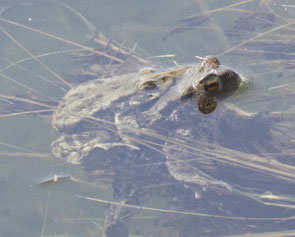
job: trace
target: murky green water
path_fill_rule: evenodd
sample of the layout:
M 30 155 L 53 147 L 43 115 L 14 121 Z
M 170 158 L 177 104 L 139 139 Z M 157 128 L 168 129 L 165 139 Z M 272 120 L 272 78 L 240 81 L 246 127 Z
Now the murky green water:
M 238 170 L 226 176 L 225 171 L 231 171 L 229 163 L 218 178 L 222 178 L 232 184 L 242 192 L 241 197 L 222 196 L 218 191 L 211 191 L 195 202 L 189 199 L 172 202 L 161 195 L 153 197 L 142 205 L 130 207 L 135 211 L 128 229 L 131 236 L 225 236 L 250 233 L 293 230 L 294 220 L 284 219 L 294 215 L 294 178 L 291 171 L 294 165 L 295 137 L 294 132 L 294 98 L 295 88 L 294 31 L 295 7 L 292 1 L 257 1 L 253 0 L 229 1 L 224 0 L 196 1 L 191 0 L 181 1 L 88 1 L 1 1 L 0 6 L 2 12 L 0 23 L 0 59 L 1 63 L 0 74 L 1 115 L 0 120 L 0 155 L 1 159 L 0 174 L 1 205 L 0 210 L 0 236 L 102 236 L 104 215 L 108 208 L 107 202 L 118 201 L 113 195 L 113 172 L 106 170 L 102 175 L 95 175 L 86 171 L 83 166 L 69 164 L 64 160 L 57 159 L 51 154 L 50 143 L 60 135 L 51 127 L 51 113 L 55 106 L 49 107 L 44 115 L 23 114 L 21 110 L 10 113 L 5 111 L 15 95 L 57 103 L 70 88 L 61 80 L 70 81 L 70 77 L 83 69 L 82 65 L 74 61 L 72 55 L 79 52 L 87 52 L 86 47 L 100 49 L 98 45 L 91 41 L 91 31 L 79 14 L 87 18 L 99 32 L 119 43 L 124 42 L 130 48 L 137 44 L 136 52 L 146 58 L 161 55 L 176 55 L 172 57 L 153 58 L 153 61 L 167 67 L 197 63 L 194 55 L 217 55 L 223 63 L 253 81 L 253 87 L 245 92 L 226 101 L 247 112 L 258 113 L 262 116 L 277 113 L 277 122 L 273 124 L 273 116 L 268 122 L 275 127 L 272 131 L 274 135 L 279 134 L 275 145 L 277 152 L 269 151 L 262 147 L 258 156 L 270 158 L 290 166 L 290 170 L 285 170 L 289 180 L 279 178 L 279 174 L 262 176 L 269 171 L 246 163 L 239 163 L 241 167 L 248 164 L 250 169 Z M 261 199 L 260 195 L 268 190 L 277 197 Z M 53 181 L 55 175 L 60 175 L 60 181 L 44 183 L 44 180 Z M 100 199 L 100 201 L 87 200 L 78 196 Z M 247 217 L 264 218 L 263 220 L 247 220 Z M 247 193 L 253 200 L 243 201 Z M 238 210 L 234 209 L 240 202 L 243 206 Z M 139 207 L 150 207 L 149 211 Z M 227 154 L 233 154 L 236 150 L 232 150 Z M 284 170 L 278 166 L 278 172 Z M 273 206 L 265 202 L 274 202 Z M 263 236 L 272 236 L 271 232 Z M 66 6 L 71 6 L 77 13 Z M 290 148 L 282 151 L 284 147 Z M 266 218 L 278 218 L 272 220 Z

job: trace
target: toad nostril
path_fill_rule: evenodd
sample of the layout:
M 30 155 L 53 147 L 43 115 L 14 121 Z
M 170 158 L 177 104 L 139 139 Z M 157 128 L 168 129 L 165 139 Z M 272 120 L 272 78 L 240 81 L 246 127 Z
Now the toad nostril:
M 234 77 L 234 73 L 233 72 L 229 72 L 228 74 L 227 72 L 226 78 L 230 78 Z

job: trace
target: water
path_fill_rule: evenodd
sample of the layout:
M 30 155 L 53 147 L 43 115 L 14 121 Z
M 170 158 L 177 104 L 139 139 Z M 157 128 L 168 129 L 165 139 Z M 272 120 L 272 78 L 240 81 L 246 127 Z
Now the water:
M 158 186 L 171 193 L 188 192 L 179 196 L 184 199 L 170 201 L 171 196 L 162 194 L 142 197 L 149 200 L 129 208 L 135 211 L 129 226 L 130 236 L 217 236 L 263 232 L 268 232 L 264 236 L 272 236 L 271 231 L 293 231 L 294 219 L 283 219 L 294 215 L 294 204 L 293 195 L 294 179 L 291 169 L 282 168 L 281 163 L 293 166 L 294 144 L 294 90 L 294 56 L 293 52 L 294 8 L 291 1 L 173 1 L 135 1 L 129 0 L 124 2 L 112 1 L 30 1 L 2 1 L 0 60 L 1 64 L 1 110 L 6 109 L 7 99 L 11 104 L 14 96 L 20 95 L 57 103 L 69 88 L 61 79 L 71 80 L 71 76 L 84 69 L 81 64 L 73 62 L 71 55 L 78 52 L 85 52 L 85 47 L 101 47 L 90 40 L 93 33 L 75 12 L 62 3 L 67 4 L 84 16 L 103 34 L 119 43 L 126 41 L 125 45 L 131 48 L 137 43 L 136 52 L 144 57 L 172 54 L 177 56 L 152 59 L 165 67 L 175 66 L 175 62 L 181 65 L 196 63 L 194 55 L 217 55 L 223 63 L 253 81 L 254 87 L 226 101 L 248 112 L 261 113 L 262 117 L 276 112 L 279 119 L 275 124 L 272 117 L 269 121 L 273 134 L 285 134 L 275 141 L 276 152 L 258 148 L 261 157 L 270 157 L 278 162 L 277 171 L 274 175 L 263 175 L 268 172 L 266 163 L 258 163 L 242 160 L 239 165 L 251 169 L 232 169 L 231 163 L 226 163 L 218 174 L 208 173 L 233 185 L 242 192 L 240 197 L 223 194 L 218 190 L 212 190 L 195 200 L 191 199 L 192 187 L 186 189 L 178 183 L 167 185 L 164 180 Z M 22 104 L 19 110 L 0 118 L 1 136 L 1 204 L 0 236 L 101 236 L 105 213 L 108 209 L 108 202 L 117 202 L 112 185 L 114 173 L 107 169 L 100 175 L 90 173 L 82 166 L 69 164 L 64 160 L 57 159 L 51 154 L 50 145 L 59 135 L 50 125 L 52 107 L 46 108 L 47 112 L 41 115 L 31 114 L 22 114 Z M 265 190 L 277 196 L 260 196 Z M 235 150 L 229 150 L 224 153 L 231 157 Z M 247 217 L 266 219 L 260 220 L 246 220 Z M 140 186 L 149 184 L 151 176 Z M 61 178 L 53 183 L 56 173 Z M 290 180 L 279 178 L 280 174 Z M 269 144 L 266 137 L 263 144 Z M 138 169 L 132 164 L 132 171 Z M 249 201 L 244 194 L 252 197 Z M 153 129 L 162 135 L 161 130 Z M 208 165 L 214 169 L 216 165 Z

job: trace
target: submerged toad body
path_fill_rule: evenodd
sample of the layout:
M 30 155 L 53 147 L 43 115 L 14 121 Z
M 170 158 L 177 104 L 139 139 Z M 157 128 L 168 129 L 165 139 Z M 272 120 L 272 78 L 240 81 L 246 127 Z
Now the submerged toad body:
M 145 135 L 144 128 L 153 128 L 157 125 L 163 127 L 161 123 L 166 124 L 177 121 L 180 126 L 176 129 L 181 129 L 181 122 L 178 114 L 183 112 L 182 106 L 189 105 L 191 110 L 198 112 L 197 107 L 204 114 L 211 113 L 216 107 L 217 101 L 230 96 L 236 92 L 242 81 L 241 77 L 231 70 L 222 68 L 217 58 L 212 56 L 207 56 L 205 60 L 195 66 L 189 66 L 161 72 L 154 72 L 148 69 L 135 73 L 103 79 L 99 79 L 84 83 L 71 89 L 61 100 L 53 116 L 52 126 L 62 133 L 61 137 L 52 143 L 52 150 L 55 156 L 66 158 L 69 162 L 78 163 L 96 148 L 106 150 L 119 146 L 126 146 L 132 149 L 138 149 L 139 140 L 133 138 L 131 133 Z M 191 117 L 191 122 L 196 121 L 195 117 Z
M 52 152 L 57 157 L 67 159 L 67 161 L 76 164 L 82 163 L 85 168 L 95 174 L 108 172 L 113 174 L 114 199 L 134 205 L 140 205 L 152 195 L 161 193 L 174 199 L 175 195 L 181 200 L 187 192 L 183 182 L 194 185 L 215 187 L 230 190 L 229 185 L 208 175 L 199 162 L 195 162 L 196 156 L 201 155 L 197 147 L 201 144 L 201 150 L 208 151 L 212 142 L 218 144 L 229 141 L 230 146 L 234 146 L 241 141 L 235 136 L 229 136 L 219 128 L 219 123 L 228 122 L 235 118 L 235 124 L 233 133 L 240 131 L 239 122 L 244 120 L 236 111 L 222 110 L 218 109 L 213 113 L 218 101 L 233 95 L 238 89 L 243 81 L 240 76 L 231 70 L 221 67 L 218 59 L 212 56 L 207 56 L 202 62 L 195 66 L 189 66 L 161 72 L 154 72 L 148 69 L 135 73 L 103 79 L 98 79 L 81 84 L 73 88 L 62 98 L 53 115 L 52 123 L 54 128 L 61 132 L 61 136 L 52 143 Z M 106 212 L 104 222 L 105 236 L 128 236 L 127 226 L 131 216 L 131 209 L 113 204 Z M 169 183 L 166 189 L 161 183 Z M 185 189 L 178 193 L 179 188 Z

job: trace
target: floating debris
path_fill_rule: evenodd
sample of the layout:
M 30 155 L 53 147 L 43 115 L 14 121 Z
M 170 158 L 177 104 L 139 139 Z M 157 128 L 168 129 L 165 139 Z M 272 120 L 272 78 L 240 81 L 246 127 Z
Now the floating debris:
M 51 174 L 53 175 L 49 175 L 49 176 L 44 178 L 35 185 L 32 186 L 41 185 L 42 185 L 54 183 L 54 184 L 58 182 L 60 182 L 66 180 L 71 180 L 71 176 L 67 174 Z
M 151 59 L 154 58 L 169 58 L 176 57 L 176 55 L 174 54 L 167 54 L 165 55 L 160 55 L 147 57 Z

